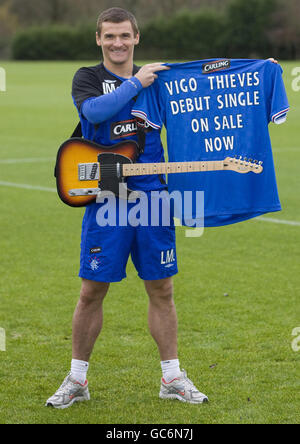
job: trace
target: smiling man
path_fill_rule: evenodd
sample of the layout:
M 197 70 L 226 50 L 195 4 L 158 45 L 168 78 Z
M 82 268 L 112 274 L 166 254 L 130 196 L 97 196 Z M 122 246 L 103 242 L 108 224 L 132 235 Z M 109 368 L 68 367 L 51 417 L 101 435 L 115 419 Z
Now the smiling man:
M 96 34 L 96 39 L 97 43 L 102 49 L 103 57 L 105 61 L 105 67 L 110 70 L 115 69 L 116 65 L 126 75 L 132 75 L 132 64 L 134 48 L 139 42 L 139 36 L 138 29 L 128 21 L 121 23 L 100 22 L 98 24 L 98 31 Z
M 177 351 L 177 316 L 173 296 L 173 287 L 172 276 L 177 273 L 177 266 L 175 240 L 175 228 L 171 214 L 171 226 L 126 226 L 102 227 L 97 224 L 97 213 L 102 204 L 94 203 L 87 206 L 83 221 L 79 275 L 82 279 L 80 298 L 73 317 L 73 354 L 71 364 L 71 371 L 55 394 L 45 402 L 47 406 L 63 409 L 78 401 L 86 401 L 91 399 L 86 378 L 93 347 L 101 331 L 103 315 L 103 301 L 109 289 L 110 283 L 120 281 L 126 277 L 126 265 L 130 255 L 140 278 L 144 281 L 145 288 L 149 298 L 148 323 L 150 332 L 157 345 L 161 360 L 162 376 L 159 397 L 165 399 L 174 399 L 195 404 L 201 404 L 208 401 L 207 397 L 198 390 L 184 372 L 180 369 Z M 97 23 L 96 42 L 102 50 L 103 62 L 96 66 L 82 68 L 75 74 L 72 91 L 73 100 L 79 114 L 84 138 L 110 147 L 125 140 L 134 139 L 139 143 L 138 163 L 156 163 L 165 160 L 159 131 L 148 128 L 141 134 L 137 121 L 132 117 L 131 113 L 137 94 L 156 80 L 158 71 L 170 69 L 160 63 L 149 64 L 140 68 L 133 64 L 134 48 L 139 42 L 140 36 L 136 19 L 131 13 L 119 8 L 111 8 L 100 15 Z M 134 176 L 128 179 L 128 187 L 133 190 L 142 190 L 150 196 L 151 191 L 166 190 L 166 182 L 161 175 Z M 172 258 L 172 263 L 165 264 L 162 260 L 165 254 Z M 145 381 L 145 385 L 153 385 L 153 382 Z M 128 315 L 128 323 L 132 321 Z

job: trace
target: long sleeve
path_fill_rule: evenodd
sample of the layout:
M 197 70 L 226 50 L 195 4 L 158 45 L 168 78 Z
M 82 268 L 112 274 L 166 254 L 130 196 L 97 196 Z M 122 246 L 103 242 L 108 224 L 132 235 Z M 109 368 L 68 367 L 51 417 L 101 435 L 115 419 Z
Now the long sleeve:
M 89 98 L 83 102 L 81 109 L 82 114 L 87 120 L 93 124 L 99 124 L 109 119 L 119 112 L 125 105 L 143 89 L 142 85 L 136 77 L 133 77 L 125 81 L 117 89 L 110 93 L 96 97 Z

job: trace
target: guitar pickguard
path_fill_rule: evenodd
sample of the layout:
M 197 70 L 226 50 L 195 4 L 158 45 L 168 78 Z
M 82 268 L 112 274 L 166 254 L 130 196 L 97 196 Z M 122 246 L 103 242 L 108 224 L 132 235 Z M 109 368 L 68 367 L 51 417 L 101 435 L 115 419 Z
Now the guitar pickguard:
M 132 163 L 131 159 L 125 156 L 119 154 L 106 152 L 108 153 L 102 153 L 98 155 L 98 161 L 100 165 L 100 171 L 99 190 L 109 190 L 113 192 L 117 197 L 119 194 L 119 184 L 126 182 L 122 174 L 122 165 Z M 128 190 L 129 192 L 132 190 Z

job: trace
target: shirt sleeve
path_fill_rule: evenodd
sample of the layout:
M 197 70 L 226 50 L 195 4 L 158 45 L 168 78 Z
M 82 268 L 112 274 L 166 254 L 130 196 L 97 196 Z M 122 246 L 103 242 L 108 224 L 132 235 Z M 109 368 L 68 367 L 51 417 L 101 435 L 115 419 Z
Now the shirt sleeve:
M 143 87 L 140 82 L 136 77 L 133 77 L 125 81 L 114 91 L 108 94 L 103 95 L 99 97 L 92 97 L 83 102 L 81 112 L 86 119 L 93 124 L 99 124 L 108 120 L 114 116 L 126 106 L 130 100 L 134 98 Z
M 84 101 L 92 97 L 99 97 L 102 93 L 101 88 L 96 86 L 100 83 L 99 82 L 95 73 L 91 69 L 87 68 L 80 68 L 76 73 L 73 79 L 72 88 L 72 96 L 75 104 L 79 111 L 81 111 L 81 107 Z
M 72 87 L 72 94 L 73 100 L 80 114 L 90 122 L 93 124 L 99 124 L 109 119 L 119 112 L 123 107 L 143 89 L 140 81 L 135 76 L 125 81 L 115 90 L 108 94 L 103 94 L 101 88 L 96 86 L 99 85 L 99 80 L 94 72 L 87 68 L 81 68 L 74 76 Z
M 164 116 L 163 108 L 160 102 L 161 94 L 160 96 L 159 86 L 156 80 L 152 85 L 145 89 L 139 94 L 136 102 L 134 106 L 132 111 L 132 115 L 140 118 L 146 122 L 153 128 L 157 130 L 161 129 L 164 123 Z
M 269 114 L 269 120 L 276 124 L 281 124 L 285 122 L 287 117 L 287 114 L 290 109 L 285 87 L 282 76 L 283 71 L 280 65 L 276 65 L 273 63 L 271 75 L 272 81 L 272 88 L 270 93 Z

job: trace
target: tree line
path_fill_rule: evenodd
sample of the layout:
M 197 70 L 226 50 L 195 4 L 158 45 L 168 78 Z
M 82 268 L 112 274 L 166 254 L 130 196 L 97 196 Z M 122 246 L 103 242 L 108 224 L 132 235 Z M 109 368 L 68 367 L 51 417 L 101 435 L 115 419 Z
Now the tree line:
M 300 59 L 300 0 L 185 0 L 183 9 L 183 0 L 164 0 L 160 2 L 152 0 L 26 0 L 0 0 L 0 57 L 12 57 L 18 59 L 93 59 L 99 58 L 99 49 L 95 44 L 95 25 L 99 12 L 113 6 L 120 6 L 133 12 L 137 17 L 141 31 L 141 43 L 136 53 L 139 58 L 189 59 L 217 57 L 258 57 L 272 56 L 282 59 Z

